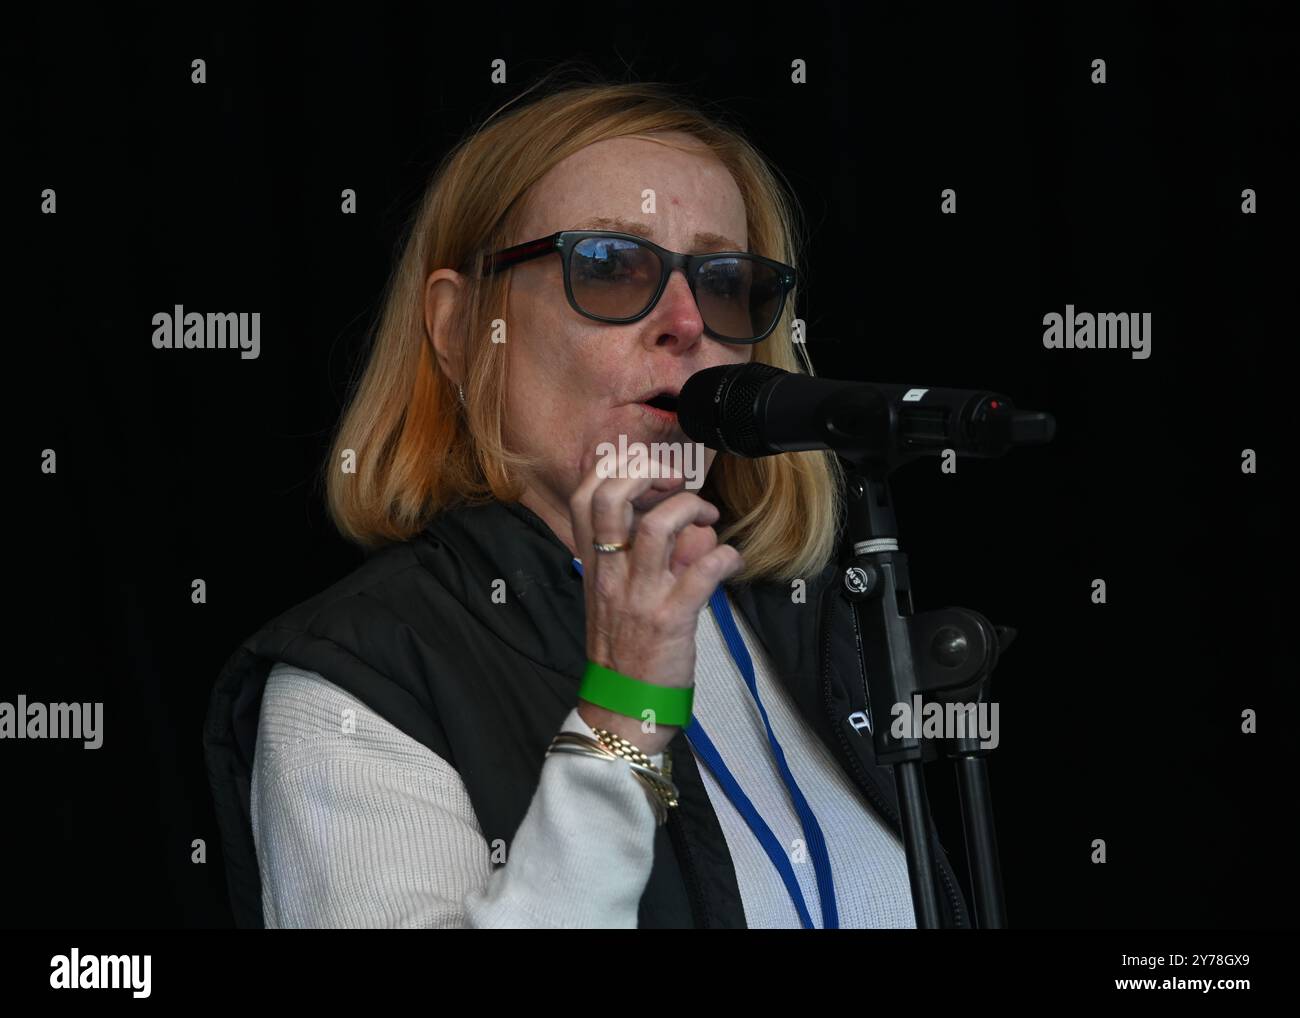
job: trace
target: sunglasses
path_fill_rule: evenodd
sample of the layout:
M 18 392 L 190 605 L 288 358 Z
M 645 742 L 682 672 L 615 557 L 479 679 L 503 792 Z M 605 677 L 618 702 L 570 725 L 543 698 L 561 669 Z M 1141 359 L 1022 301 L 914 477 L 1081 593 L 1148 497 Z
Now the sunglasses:
M 720 252 L 692 255 L 672 252 L 638 236 L 608 231 L 564 231 L 484 256 L 482 267 L 483 277 L 552 252 L 561 254 L 566 297 L 576 312 L 592 320 L 620 325 L 641 320 L 658 304 L 672 271 L 681 268 L 700 312 L 707 336 L 726 343 L 754 344 L 769 336 L 779 321 L 787 296 L 796 281 L 796 269 L 777 261 L 746 252 Z

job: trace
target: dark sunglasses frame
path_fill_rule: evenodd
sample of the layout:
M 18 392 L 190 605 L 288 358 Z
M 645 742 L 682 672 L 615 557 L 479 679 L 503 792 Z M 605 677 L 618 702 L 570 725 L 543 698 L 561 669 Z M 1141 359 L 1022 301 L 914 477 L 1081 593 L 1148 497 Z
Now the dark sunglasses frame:
M 705 332 L 713 339 L 731 344 L 748 345 L 758 343 L 770 335 L 780 320 L 790 292 L 796 284 L 797 274 L 794 268 L 778 261 L 747 252 L 713 252 L 697 255 L 689 255 L 670 251 L 640 236 L 610 231 L 560 231 L 550 236 L 519 244 L 483 257 L 481 268 L 482 278 L 532 259 L 555 253 L 562 255 L 564 287 L 568 301 L 575 311 L 589 319 L 612 324 L 625 324 L 641 320 L 656 307 L 663 294 L 672 271 L 681 269 L 697 302 L 695 272 L 702 263 L 719 258 L 742 258 L 758 262 L 776 270 L 781 288 L 780 304 L 770 324 L 763 333 L 750 339 L 738 339 L 716 335 L 705 322 Z M 570 277 L 571 256 L 579 243 L 587 238 L 605 238 L 631 241 L 652 251 L 658 256 L 661 267 L 661 276 L 654 293 L 647 305 L 640 313 L 626 317 L 608 317 L 586 311 L 580 306 L 573 293 Z

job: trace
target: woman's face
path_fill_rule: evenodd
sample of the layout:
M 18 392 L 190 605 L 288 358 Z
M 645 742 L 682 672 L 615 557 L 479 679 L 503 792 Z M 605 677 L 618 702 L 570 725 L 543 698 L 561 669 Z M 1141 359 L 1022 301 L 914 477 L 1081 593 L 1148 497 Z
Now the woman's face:
M 683 273 L 674 270 L 657 305 L 642 320 L 622 325 L 603 324 L 578 314 L 566 300 L 560 256 L 549 256 L 513 266 L 505 334 L 508 365 L 506 437 L 511 448 L 539 457 L 542 467 L 530 480 L 524 500 L 572 547 L 568 500 L 592 461 L 599 443 L 637 443 L 690 442 L 674 419 L 666 419 L 637 402 L 648 394 L 666 389 L 676 394 L 691 375 L 707 367 L 749 361 L 751 346 L 721 343 L 705 335 L 699 311 Z M 536 184 L 516 243 L 567 230 L 589 228 L 641 233 L 664 248 L 686 254 L 747 249 L 746 215 L 739 189 L 727 169 L 704 149 L 683 152 L 647 139 L 626 137 L 598 142 L 566 158 Z M 685 479 L 655 480 L 655 487 L 632 504 L 641 513 L 685 487 Z M 642 212 L 644 190 L 654 191 L 655 212 Z M 686 135 L 663 135 L 677 144 L 692 144 Z M 716 454 L 705 449 L 702 471 L 706 472 Z

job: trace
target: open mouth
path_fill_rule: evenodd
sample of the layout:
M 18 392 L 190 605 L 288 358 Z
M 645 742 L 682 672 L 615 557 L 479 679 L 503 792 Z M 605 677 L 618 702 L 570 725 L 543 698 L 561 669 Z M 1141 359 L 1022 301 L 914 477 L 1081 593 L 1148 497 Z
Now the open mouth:
M 678 401 L 676 397 L 666 393 L 662 393 L 642 404 L 664 412 L 676 414 L 677 406 Z

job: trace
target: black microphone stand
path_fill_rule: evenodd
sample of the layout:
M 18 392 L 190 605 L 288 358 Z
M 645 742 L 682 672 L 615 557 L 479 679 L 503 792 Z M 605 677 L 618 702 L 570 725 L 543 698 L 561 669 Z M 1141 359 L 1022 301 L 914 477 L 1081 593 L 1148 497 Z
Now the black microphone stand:
M 896 738 L 890 729 L 894 705 L 905 704 L 925 715 L 929 706 L 958 705 L 968 722 L 985 702 L 986 687 L 1000 654 L 1016 634 L 969 609 L 951 607 L 914 616 L 907 556 L 900 549 L 888 477 L 894 468 L 918 456 L 951 452 L 981 458 L 1003 455 L 1015 446 L 1050 442 L 1056 426 L 1050 414 L 1018 410 L 1004 395 L 987 391 L 824 381 L 813 389 L 788 385 L 790 374 L 770 365 L 752 363 L 703 369 L 686 382 L 679 401 L 682 426 L 691 437 L 734 455 L 757 456 L 817 449 L 834 449 L 846 469 L 848 488 L 843 581 L 859 628 L 859 656 L 865 678 L 868 722 L 877 763 L 894 769 L 917 928 L 938 928 L 941 924 L 935 861 L 928 833 L 931 823 L 922 764 L 941 750 L 956 762 L 974 901 L 973 926 L 1004 927 L 1006 920 L 985 750 L 969 725 L 935 740 L 910 732 Z
M 972 927 L 1001 929 L 1006 922 L 1001 876 L 984 749 L 968 728 L 963 738 L 932 740 L 892 736 L 891 709 L 895 704 L 935 703 L 983 703 L 987 682 L 1002 650 L 1014 639 L 1015 630 L 992 625 L 983 615 L 968 609 L 949 608 L 913 615 L 907 555 L 899 549 L 897 527 L 887 476 L 890 468 L 883 460 L 862 460 L 848 469 L 848 504 L 844 582 L 863 634 L 859 646 L 867 686 L 868 710 L 877 762 L 894 769 L 917 928 L 941 927 L 935 864 L 928 835 L 930 813 L 922 764 L 937 754 L 926 742 L 941 741 L 958 772 L 962 814 L 975 900 Z

